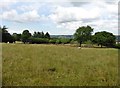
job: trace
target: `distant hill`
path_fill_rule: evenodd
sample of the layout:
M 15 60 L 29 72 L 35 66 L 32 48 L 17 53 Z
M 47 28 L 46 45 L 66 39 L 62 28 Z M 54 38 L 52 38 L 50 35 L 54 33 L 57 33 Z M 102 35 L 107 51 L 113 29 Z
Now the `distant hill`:
M 75 37 L 72 35 L 51 35 L 51 38 L 70 38 L 70 39 Z

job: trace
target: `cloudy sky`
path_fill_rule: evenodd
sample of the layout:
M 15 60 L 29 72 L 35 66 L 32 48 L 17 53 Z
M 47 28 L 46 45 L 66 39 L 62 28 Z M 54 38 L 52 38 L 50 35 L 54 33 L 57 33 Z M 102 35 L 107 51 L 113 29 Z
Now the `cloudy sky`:
M 78 27 L 83 26 L 90 25 L 93 29 L 94 27 L 94 33 L 100 31 L 106 31 L 111 32 L 116 35 L 117 33 L 118 35 L 118 0 L 48 0 L 24 0 L 1 0 L 0 3 L 0 8 L 2 8 L 0 11 L 0 22 L 2 25 L 6 25 L 9 29 L 7 30 L 11 33 L 22 33 L 23 30 L 28 29 L 32 33 L 35 31 L 39 31 L 48 32 L 51 34 L 57 34 L 57 35 L 61 34 L 65 35 L 66 34 L 74 34 L 75 31 Z

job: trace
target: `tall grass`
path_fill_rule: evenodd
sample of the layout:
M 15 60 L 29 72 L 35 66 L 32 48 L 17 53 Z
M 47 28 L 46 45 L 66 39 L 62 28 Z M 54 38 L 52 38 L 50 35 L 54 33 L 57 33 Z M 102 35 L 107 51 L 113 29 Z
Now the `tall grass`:
M 113 86 L 117 85 L 118 71 L 118 51 L 117 49 L 107 48 L 85 48 L 79 49 L 76 47 L 65 46 L 55 45 L 41 45 L 33 44 L 35 45 L 29 44 L 3 44 L 2 65 L 3 63 L 3 82 L 2 82 L 4 86 L 54 86 Z

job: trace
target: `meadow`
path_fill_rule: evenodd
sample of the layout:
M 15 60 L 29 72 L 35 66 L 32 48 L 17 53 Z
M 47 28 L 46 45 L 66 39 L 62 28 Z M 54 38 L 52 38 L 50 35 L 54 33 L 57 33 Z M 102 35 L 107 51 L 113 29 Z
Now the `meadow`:
M 118 49 L 110 48 L 86 48 L 78 49 L 77 47 L 61 45 L 39 44 L 2 44 L 2 85 L 5 86 L 115 86 L 117 85 L 118 73 Z

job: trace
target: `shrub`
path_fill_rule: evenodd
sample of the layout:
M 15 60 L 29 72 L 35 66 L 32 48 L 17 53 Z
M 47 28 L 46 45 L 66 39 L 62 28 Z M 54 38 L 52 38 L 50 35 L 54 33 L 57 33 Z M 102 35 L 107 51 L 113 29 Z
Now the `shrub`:
M 10 36 L 8 42 L 10 43 L 14 43 L 15 41 L 14 37 L 12 36 Z
M 51 44 L 55 44 L 56 43 L 56 39 L 50 39 L 49 42 Z
M 62 44 L 65 44 L 70 43 L 71 39 L 63 38 L 60 39 L 60 40 Z
M 56 42 L 56 44 L 61 44 L 61 43 L 60 39 L 57 39 Z
M 115 43 L 114 48 L 116 48 L 120 49 L 120 44 L 116 44 Z
M 84 42 L 84 44 L 93 44 L 92 41 L 88 40 L 89 41 Z
M 31 38 L 33 37 L 29 38 L 29 43 L 35 44 L 33 43 L 40 44 L 45 44 L 49 43 L 49 39 L 43 38 Z
M 73 39 L 69 42 L 72 44 L 78 44 L 78 42 Z

